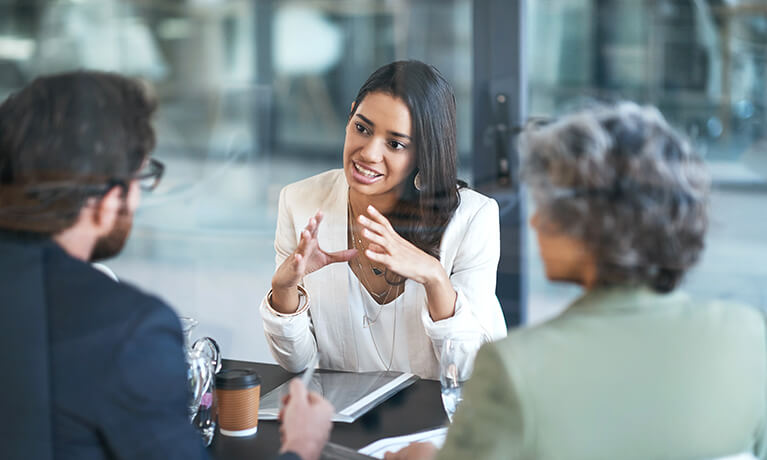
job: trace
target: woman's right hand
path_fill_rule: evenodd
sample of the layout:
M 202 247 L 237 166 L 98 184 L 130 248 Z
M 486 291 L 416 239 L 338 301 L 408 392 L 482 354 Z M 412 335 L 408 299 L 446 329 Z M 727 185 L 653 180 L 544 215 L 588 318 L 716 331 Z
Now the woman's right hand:
M 320 224 L 323 218 L 322 212 L 318 211 L 309 221 L 306 227 L 301 233 L 300 240 L 296 249 L 277 269 L 272 279 L 272 298 L 276 307 L 286 305 L 288 310 L 296 308 L 298 299 L 296 287 L 305 276 L 330 264 L 340 262 L 349 262 L 358 252 L 354 249 L 350 249 L 329 253 L 320 248 L 317 236 Z

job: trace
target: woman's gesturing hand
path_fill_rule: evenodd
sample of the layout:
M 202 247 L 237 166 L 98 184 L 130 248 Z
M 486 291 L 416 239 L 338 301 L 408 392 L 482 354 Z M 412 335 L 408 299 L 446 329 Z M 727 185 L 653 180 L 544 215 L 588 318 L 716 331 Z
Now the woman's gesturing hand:
M 448 318 L 454 315 L 457 295 L 451 284 L 448 276 L 438 259 L 433 257 L 420 249 L 399 235 L 394 229 L 388 219 L 372 206 L 368 206 L 367 211 L 370 218 L 363 215 L 358 216 L 358 222 L 363 226 L 362 235 L 369 243 L 368 247 L 365 251 L 365 255 L 369 260 L 384 265 L 389 270 L 399 275 L 422 284 L 425 288 L 429 313 L 432 319 L 436 321 Z
M 319 210 L 309 221 L 307 225 L 301 233 L 300 240 L 296 249 L 280 266 L 275 273 L 272 280 L 272 289 L 285 289 L 295 287 L 304 276 L 320 269 L 329 264 L 339 262 L 347 262 L 356 255 L 356 250 L 350 249 L 329 253 L 320 249 L 317 234 L 324 215 Z
M 369 243 L 368 248 L 365 252 L 365 256 L 373 262 L 384 265 L 388 270 L 406 278 L 411 279 L 421 284 L 426 284 L 444 272 L 438 260 L 426 253 L 398 234 L 394 229 L 388 219 L 372 206 L 368 206 L 367 211 L 369 218 L 364 215 L 358 216 L 358 221 L 363 227 L 361 235 Z

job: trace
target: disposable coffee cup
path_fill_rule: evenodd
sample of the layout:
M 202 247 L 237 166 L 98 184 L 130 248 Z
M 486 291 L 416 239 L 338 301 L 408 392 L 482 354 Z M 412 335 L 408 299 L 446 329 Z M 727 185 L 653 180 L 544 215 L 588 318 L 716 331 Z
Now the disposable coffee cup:
M 247 369 L 227 369 L 219 372 L 216 376 L 216 390 L 218 409 L 218 418 L 219 430 L 222 435 L 237 437 L 245 437 L 257 434 L 260 391 L 261 380 L 255 371 Z

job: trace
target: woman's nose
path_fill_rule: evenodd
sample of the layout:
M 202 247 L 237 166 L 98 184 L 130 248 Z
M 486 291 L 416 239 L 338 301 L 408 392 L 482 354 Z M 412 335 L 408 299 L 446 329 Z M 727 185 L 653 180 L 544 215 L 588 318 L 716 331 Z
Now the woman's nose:
M 366 144 L 361 151 L 361 158 L 366 162 L 373 163 L 377 163 L 383 160 L 383 148 L 378 142 L 372 141 Z

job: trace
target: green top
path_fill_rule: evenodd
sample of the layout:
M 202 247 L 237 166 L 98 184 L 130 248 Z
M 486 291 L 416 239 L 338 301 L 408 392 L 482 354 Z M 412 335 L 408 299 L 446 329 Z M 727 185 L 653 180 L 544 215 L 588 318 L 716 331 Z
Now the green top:
M 438 460 L 464 459 L 709 459 L 751 451 L 760 459 L 767 459 L 765 419 L 767 415 L 767 352 L 764 315 L 752 308 L 724 302 L 696 303 L 683 293 L 657 294 L 647 288 L 602 288 L 588 292 L 555 319 L 538 326 L 513 331 L 506 339 L 484 346 L 477 356 L 474 373 L 464 390 L 464 400 L 455 417 Z

